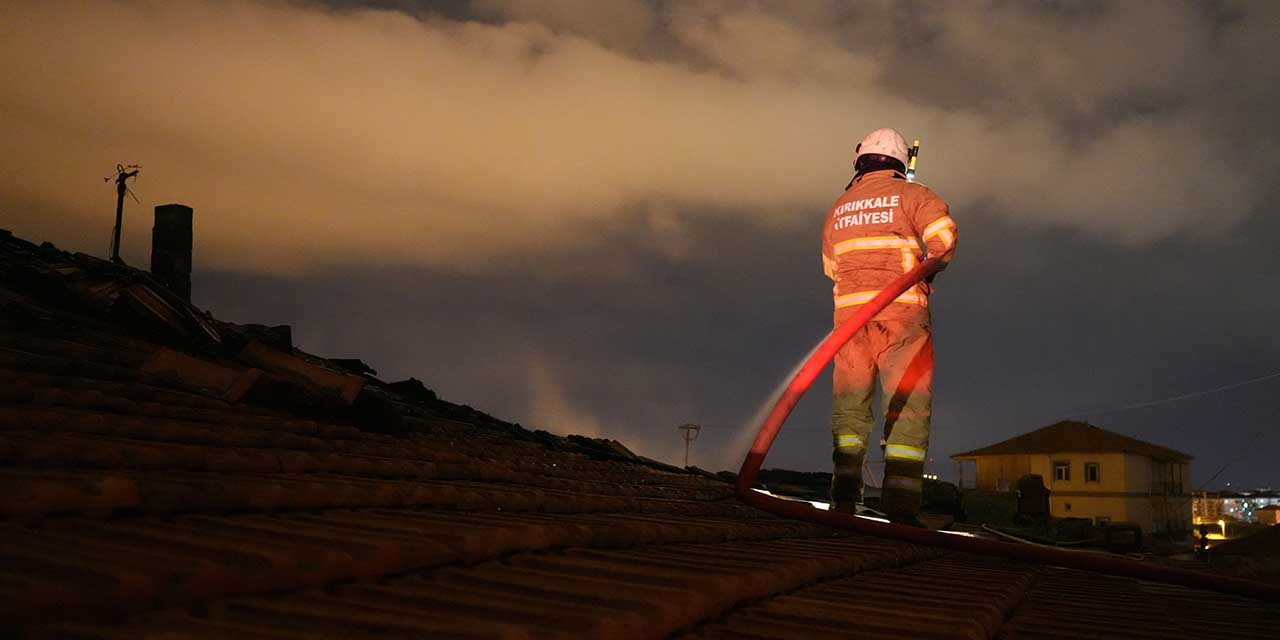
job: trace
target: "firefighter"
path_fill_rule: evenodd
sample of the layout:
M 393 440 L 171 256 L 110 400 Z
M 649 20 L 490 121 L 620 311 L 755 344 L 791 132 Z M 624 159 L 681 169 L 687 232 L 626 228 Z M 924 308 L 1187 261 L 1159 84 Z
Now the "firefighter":
M 885 476 L 882 485 L 881 508 L 893 522 L 918 525 L 923 469 L 929 441 L 933 363 L 931 323 L 928 306 L 932 276 L 898 297 L 854 335 L 835 357 L 832 420 L 834 469 L 831 486 L 832 509 L 851 513 L 862 492 L 862 469 L 873 427 L 872 402 L 877 380 L 883 396 Z M 908 149 L 905 138 L 893 129 L 879 129 L 868 134 L 855 150 L 855 176 L 826 216 L 822 237 L 823 272 L 834 281 L 834 322 L 838 326 L 884 287 L 928 257 L 941 256 L 943 268 L 956 249 L 957 230 L 946 203 L 928 188 L 905 178 Z

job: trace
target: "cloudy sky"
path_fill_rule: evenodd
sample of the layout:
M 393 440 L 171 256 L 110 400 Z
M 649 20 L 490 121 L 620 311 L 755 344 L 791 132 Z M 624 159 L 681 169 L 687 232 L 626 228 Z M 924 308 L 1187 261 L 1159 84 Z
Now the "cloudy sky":
M 919 178 L 949 201 L 963 237 L 955 263 L 938 282 L 933 308 L 938 353 L 932 471 L 954 476 L 950 455 L 1071 417 L 1192 453 L 1194 482 L 1212 487 L 1278 485 L 1277 379 L 1137 409 L 1107 411 L 1280 373 L 1277 171 L 1280 167 L 1280 3 L 1226 1 L 831 1 L 491 0 L 332 2 L 226 0 L 215 2 L 7 2 L 0 15 L 0 225 L 23 237 L 101 255 L 108 248 L 115 191 L 101 180 L 118 162 L 143 165 L 125 214 L 124 258 L 146 267 L 153 205 L 179 201 L 196 209 L 194 300 L 225 320 L 291 324 L 299 346 L 321 355 L 363 358 L 387 380 L 416 376 L 445 397 L 529 426 L 618 438 L 645 455 L 678 462 L 682 422 L 709 425 L 694 446 L 693 463 L 715 469 L 738 466 L 742 430 L 786 373 L 830 328 L 830 292 L 818 253 L 820 221 L 849 177 L 853 146 L 868 130 L 890 125 L 923 142 Z M 765 465 L 829 470 L 829 375 L 799 408 Z

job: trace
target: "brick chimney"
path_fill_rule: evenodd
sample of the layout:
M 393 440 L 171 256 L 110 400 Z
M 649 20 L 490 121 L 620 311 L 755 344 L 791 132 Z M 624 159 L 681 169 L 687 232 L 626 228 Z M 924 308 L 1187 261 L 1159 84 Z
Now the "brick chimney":
M 168 204 L 155 207 L 155 220 L 153 228 L 151 263 L 151 273 L 174 293 L 189 302 L 191 294 L 192 248 L 193 244 L 193 209 L 182 204 Z

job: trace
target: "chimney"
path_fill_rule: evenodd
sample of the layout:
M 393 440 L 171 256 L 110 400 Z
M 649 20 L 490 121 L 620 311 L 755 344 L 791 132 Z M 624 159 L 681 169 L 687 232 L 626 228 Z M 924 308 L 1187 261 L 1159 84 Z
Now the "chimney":
M 193 244 L 193 209 L 182 204 L 167 204 L 155 207 L 155 221 L 153 229 L 151 263 L 151 272 L 161 282 L 174 293 L 189 303 L 191 292 L 192 248 Z

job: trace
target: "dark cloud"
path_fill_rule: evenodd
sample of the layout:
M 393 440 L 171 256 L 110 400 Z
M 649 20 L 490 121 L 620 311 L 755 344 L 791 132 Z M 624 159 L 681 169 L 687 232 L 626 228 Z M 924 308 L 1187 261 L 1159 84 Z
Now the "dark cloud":
M 1276 264 L 1266 246 L 1280 228 L 1270 217 L 1276 163 L 1280 4 L 1237 2 L 819 2 L 339 1 L 324 2 L 12 3 L 0 8 L 0 119 L 0 197 L 6 228 L 100 254 L 110 229 L 111 187 L 99 181 L 118 161 L 143 163 L 138 206 L 127 207 L 125 255 L 144 264 L 151 205 L 181 200 L 197 210 L 196 298 L 222 316 L 245 321 L 293 323 L 301 344 L 322 354 L 365 357 L 387 377 L 418 376 L 447 396 L 528 424 L 621 437 L 651 455 L 674 459 L 680 445 L 674 426 L 690 420 L 725 426 L 747 422 L 783 374 L 829 327 L 829 289 L 817 265 L 817 223 L 847 177 L 851 146 L 864 131 L 888 124 L 925 141 L 921 176 L 951 202 L 962 229 L 959 258 L 934 299 L 940 365 L 935 456 L 974 447 L 1080 412 L 1177 394 L 1272 372 L 1280 349 L 1267 324 L 1276 316 Z M 1197 454 L 1196 478 L 1204 480 L 1259 429 L 1274 422 L 1266 383 L 1199 400 L 1092 417 L 1097 423 Z M 770 462 L 803 469 L 826 465 L 826 386 L 803 403 Z M 705 431 L 695 450 L 711 466 L 730 466 L 739 454 L 730 429 Z M 1256 454 L 1231 467 L 1239 482 L 1275 482 Z
M 675 461 L 682 448 L 675 426 L 690 421 L 721 427 L 745 424 L 794 363 L 829 329 L 828 285 L 816 270 L 812 229 L 777 230 L 740 225 L 728 243 L 716 224 L 690 223 L 686 232 L 702 250 L 680 259 L 616 238 L 615 250 L 564 257 L 587 273 L 603 260 L 624 260 L 632 277 L 624 283 L 565 277 L 546 283 L 513 263 L 505 276 L 465 276 L 437 271 L 345 271 L 302 281 L 220 273 L 197 280 L 199 297 L 222 316 L 295 323 L 299 343 L 322 354 L 366 356 L 386 377 L 418 376 L 449 396 L 532 426 L 599 433 L 623 439 L 644 453 Z M 1093 241 L 1085 234 L 1026 230 L 993 217 L 967 220 L 964 259 L 940 278 L 934 309 L 939 356 L 933 469 L 954 474 L 946 455 L 1001 439 L 1072 416 L 1193 453 L 1197 483 L 1240 455 L 1223 478 L 1253 484 L 1271 482 L 1269 457 L 1244 448 L 1254 434 L 1275 424 L 1274 381 L 1200 399 L 1117 413 L 1089 413 L 1271 373 L 1280 358 L 1280 342 L 1266 321 L 1280 313 L 1280 302 L 1263 294 L 1277 285 L 1273 258 L 1253 248 L 1250 238 L 1280 232 L 1280 224 L 1260 216 L 1246 223 L 1248 233 L 1227 244 L 1175 239 L 1137 250 Z M 827 468 L 829 377 L 823 377 L 796 412 L 769 463 L 805 469 Z M 694 461 L 715 468 L 733 467 L 741 456 L 733 429 L 707 429 L 694 448 Z

